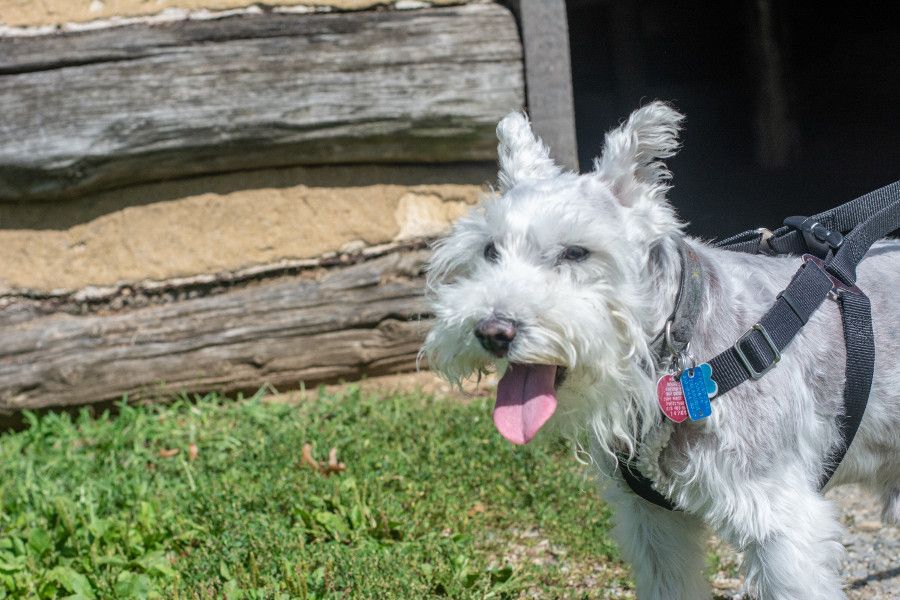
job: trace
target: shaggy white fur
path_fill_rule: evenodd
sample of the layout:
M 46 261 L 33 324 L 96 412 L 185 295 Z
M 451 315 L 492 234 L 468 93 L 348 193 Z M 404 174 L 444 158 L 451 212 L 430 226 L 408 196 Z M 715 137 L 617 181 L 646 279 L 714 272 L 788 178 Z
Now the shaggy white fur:
M 647 347 L 672 311 L 680 276 L 678 245 L 682 241 L 697 253 L 706 271 L 702 310 L 692 341 L 693 355 L 706 360 L 730 346 L 765 313 L 801 263 L 799 258 L 741 254 L 717 249 L 684 235 L 683 226 L 665 197 L 671 175 L 661 160 L 675 154 L 682 115 L 659 101 L 637 110 L 623 125 L 610 132 L 593 172 L 581 175 L 561 171 L 520 112 L 508 115 L 499 125 L 500 191 L 454 225 L 452 233 L 436 245 L 428 274 L 428 293 L 436 318 L 423 350 L 431 366 L 454 382 L 493 367 L 502 373 L 511 365 L 559 365 L 566 373 L 555 392 L 559 405 L 551 422 L 584 439 L 616 515 L 616 533 L 625 557 L 634 565 L 640 599 L 707 599 L 711 592 L 703 574 L 704 544 L 709 528 L 744 552 L 748 591 L 765 600 L 830 600 L 844 598 L 838 568 L 843 551 L 835 509 L 816 489 L 825 456 L 840 441 L 835 421 L 842 409 L 845 355 L 837 306 L 827 300 L 793 341 L 776 368 L 760 380 L 747 382 L 716 399 L 709 419 L 674 425 L 660 418 L 654 382 L 664 371 Z M 900 301 L 900 242 L 877 243 L 858 269 L 860 287 L 871 297 L 877 353 L 870 403 L 856 438 L 830 485 L 860 481 L 884 497 L 884 519 L 900 523 L 900 371 L 894 359 L 900 354 Z M 667 512 L 634 495 L 616 474 L 614 452 L 629 451 L 653 474 L 657 486 L 683 511 Z M 517 326 L 506 354 L 486 351 L 473 332 L 491 318 L 505 318 Z

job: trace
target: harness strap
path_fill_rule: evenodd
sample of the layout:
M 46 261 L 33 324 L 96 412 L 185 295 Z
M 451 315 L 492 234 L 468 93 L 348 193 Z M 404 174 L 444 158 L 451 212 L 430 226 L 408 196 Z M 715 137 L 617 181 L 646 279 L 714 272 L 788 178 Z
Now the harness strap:
M 830 230 L 846 234 L 854 230 L 864 221 L 885 208 L 895 203 L 900 195 L 900 181 L 897 181 L 837 207 L 809 217 Z M 777 254 L 802 254 L 811 251 L 804 235 L 794 227 L 784 226 L 773 231 L 770 238 L 760 230 L 751 230 L 740 233 L 720 241 L 714 246 L 733 251 L 754 254 L 771 251 Z M 897 228 L 900 224 L 896 221 L 887 222 L 888 228 L 879 238 Z
M 824 469 L 819 482 L 820 490 L 827 485 L 852 443 L 865 412 L 873 378 L 875 351 L 870 302 L 866 296 L 846 292 L 839 295 L 846 352 L 846 381 L 843 394 L 844 412 L 838 423 L 841 440 L 840 445 L 834 448 L 825 461 Z
M 773 368 L 781 358 L 781 353 L 826 298 L 833 293 L 838 299 L 847 354 L 844 399 L 844 413 L 839 423 L 840 441 L 826 460 L 819 486 L 824 487 L 833 475 L 853 440 L 863 416 L 871 387 L 875 355 L 870 300 L 855 286 L 856 267 L 874 242 L 900 226 L 900 180 L 836 208 L 803 220 L 801 227 L 783 227 L 768 235 L 758 230 L 745 232 L 722 241 L 716 246 L 733 251 L 759 253 L 765 244 L 769 250 L 782 254 L 814 253 L 825 257 L 808 256 L 785 290 L 778 294 L 774 306 L 733 346 L 710 360 L 720 396 L 750 378 L 757 379 Z M 626 457 L 620 456 L 620 472 L 631 489 L 646 500 L 663 508 L 674 509 L 669 500 L 655 489 L 651 480 L 629 465 Z M 817 226 L 822 228 L 815 237 L 811 236 Z
M 739 339 L 737 343 L 709 361 L 713 371 L 713 378 L 718 385 L 718 395 L 723 394 L 750 378 L 757 379 L 773 368 L 780 359 L 781 354 L 833 288 L 833 281 L 817 264 L 810 261 L 803 265 L 784 291 L 780 293 L 773 307 L 761 318 L 757 324 Z
M 619 470 L 625 482 L 633 492 L 645 500 L 662 508 L 669 510 L 675 510 L 674 505 L 661 493 L 654 488 L 652 481 L 633 466 L 629 464 L 627 455 L 622 454 L 618 455 Z
M 896 229 L 900 220 L 900 181 L 894 186 L 894 201 L 879 210 L 861 223 L 846 236 L 843 244 L 832 259 L 827 264 L 829 271 L 848 284 L 853 284 L 856 279 L 856 268 L 874 242 Z

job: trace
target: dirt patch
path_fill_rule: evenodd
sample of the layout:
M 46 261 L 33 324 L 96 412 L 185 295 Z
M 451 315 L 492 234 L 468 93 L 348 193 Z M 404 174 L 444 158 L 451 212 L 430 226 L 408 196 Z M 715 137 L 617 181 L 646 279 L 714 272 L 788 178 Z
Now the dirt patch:
M 520 530 L 511 530 L 500 532 L 488 532 L 485 543 L 497 557 L 490 568 L 501 568 L 507 565 L 515 568 L 525 564 L 557 568 L 564 579 L 565 597 L 572 598 L 615 600 L 634 600 L 636 596 L 630 578 L 630 571 L 627 566 L 619 562 L 602 559 L 583 561 L 572 560 L 568 551 L 564 546 L 554 544 L 536 528 Z M 546 597 L 546 591 L 536 587 L 519 593 L 519 599 L 537 599 Z
M 493 397 L 496 392 L 497 378 L 493 375 L 484 376 L 480 381 L 472 380 L 465 383 L 462 390 L 453 387 L 446 381 L 431 371 L 423 370 L 418 372 L 374 377 L 355 382 L 321 386 L 326 393 L 338 393 L 346 391 L 350 387 L 358 387 L 362 393 L 384 395 L 416 393 L 452 398 L 462 401 L 468 401 L 480 397 Z M 319 388 L 307 390 L 300 390 L 267 396 L 265 401 L 276 403 L 293 403 L 305 401 L 317 397 Z

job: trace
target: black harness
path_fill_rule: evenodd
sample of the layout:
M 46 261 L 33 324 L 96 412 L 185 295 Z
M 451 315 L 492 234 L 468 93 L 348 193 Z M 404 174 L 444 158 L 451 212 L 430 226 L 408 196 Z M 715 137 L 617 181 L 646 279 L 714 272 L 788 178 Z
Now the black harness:
M 719 248 L 753 254 L 780 254 L 803 255 L 804 263 L 784 290 L 779 293 L 773 306 L 734 345 L 710 360 L 719 396 L 750 379 L 759 379 L 779 362 L 783 351 L 826 298 L 831 297 L 838 302 L 843 324 L 843 333 L 846 349 L 846 382 L 843 395 L 844 411 L 839 424 L 841 443 L 824 461 L 820 482 L 820 489 L 828 483 L 852 443 L 864 413 L 872 382 L 875 353 L 870 300 L 856 285 L 856 268 L 874 242 L 900 227 L 900 180 L 838 207 L 811 217 L 789 217 L 777 231 L 754 230 L 735 235 L 716 244 Z M 632 491 L 651 503 L 672 510 L 676 509 L 668 499 L 655 489 L 651 480 L 643 475 L 621 455 L 619 472 Z

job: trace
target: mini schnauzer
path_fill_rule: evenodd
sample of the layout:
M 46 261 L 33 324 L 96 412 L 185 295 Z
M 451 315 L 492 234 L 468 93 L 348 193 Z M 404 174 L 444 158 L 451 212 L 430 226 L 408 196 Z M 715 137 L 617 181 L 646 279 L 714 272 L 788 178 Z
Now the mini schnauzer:
M 634 112 L 624 124 L 608 133 L 592 173 L 574 174 L 558 168 L 522 113 L 512 113 L 499 122 L 499 190 L 455 224 L 451 233 L 435 245 L 426 283 L 435 321 L 423 349 L 431 367 L 454 382 L 494 369 L 501 373 L 493 419 L 500 434 L 515 444 L 528 443 L 549 420 L 584 444 L 615 513 L 615 534 L 626 559 L 633 565 L 639 599 L 669 600 L 711 598 L 711 590 L 704 573 L 705 544 L 710 530 L 743 552 L 746 591 L 764 600 L 831 600 L 844 598 L 839 568 L 844 552 L 836 508 L 819 490 L 824 458 L 839 444 L 846 356 L 837 304 L 826 300 L 800 331 L 774 370 L 715 398 L 708 418 L 671 420 L 662 415 L 657 383 L 678 369 L 685 356 L 657 350 L 687 278 L 695 291 L 695 318 L 688 325 L 691 357 L 710 357 L 730 346 L 758 320 L 800 267 L 801 257 L 734 253 L 689 237 L 666 197 L 671 175 L 662 160 L 675 155 L 683 116 L 663 102 L 654 102 Z M 900 242 L 878 241 L 858 268 L 858 284 L 870 297 L 877 353 L 868 405 L 854 442 L 826 487 L 858 481 L 883 497 L 885 522 L 900 524 L 900 370 L 891 359 L 900 355 Z M 637 495 L 622 481 L 622 456 L 639 468 L 678 510 L 665 510 Z M 686 252 L 697 263 L 689 278 L 683 277 Z

